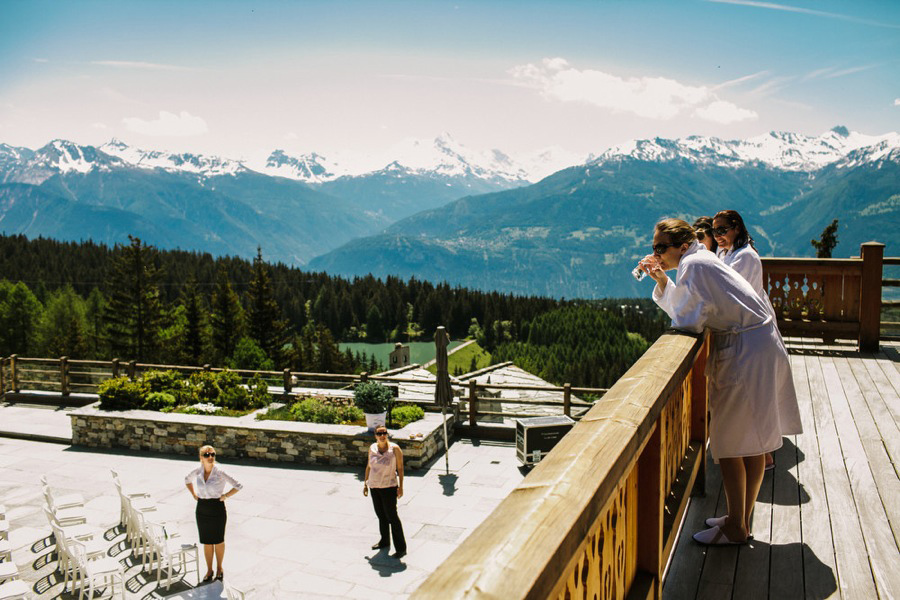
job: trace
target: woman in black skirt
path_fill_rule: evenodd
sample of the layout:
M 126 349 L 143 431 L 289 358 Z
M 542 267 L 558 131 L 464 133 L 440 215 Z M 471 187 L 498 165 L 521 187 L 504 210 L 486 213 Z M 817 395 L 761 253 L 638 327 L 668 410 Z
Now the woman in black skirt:
M 200 543 L 204 544 L 204 553 L 208 571 L 202 582 L 210 582 L 213 577 L 213 555 L 215 554 L 217 565 L 216 580 L 223 580 L 224 535 L 227 516 L 224 500 L 241 490 L 243 485 L 215 464 L 216 452 L 212 446 L 204 445 L 199 450 L 201 466 L 189 473 L 185 479 L 185 485 L 197 502 L 195 514 L 198 528 Z M 229 491 L 225 492 L 226 483 L 232 487 Z

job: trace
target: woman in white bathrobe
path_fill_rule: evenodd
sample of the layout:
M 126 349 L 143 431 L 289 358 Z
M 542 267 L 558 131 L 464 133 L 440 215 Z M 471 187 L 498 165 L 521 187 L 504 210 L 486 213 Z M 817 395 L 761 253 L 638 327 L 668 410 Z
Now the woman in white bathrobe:
M 733 210 L 723 210 L 716 213 L 712 220 L 713 227 L 711 232 L 717 245 L 717 256 L 746 279 L 753 287 L 766 304 L 767 308 L 771 309 L 771 303 L 763 283 L 763 269 L 759 254 L 740 214 Z M 769 470 L 775 467 L 774 457 L 771 453 L 767 453 L 765 470 Z
M 698 542 L 713 545 L 744 543 L 749 535 L 749 519 L 763 478 L 764 454 L 782 446 L 782 436 L 801 433 L 802 429 L 788 357 L 770 310 L 750 284 L 697 242 L 694 230 L 688 223 L 678 219 L 666 219 L 656 224 L 653 241 L 654 254 L 644 258 L 639 265 L 657 282 L 652 298 L 672 319 L 674 328 L 700 333 L 708 327 L 713 334 L 707 368 L 710 421 L 710 452 L 721 467 L 729 515 L 706 520 L 710 528 L 693 535 Z M 663 271 L 677 268 L 676 283 L 670 280 Z

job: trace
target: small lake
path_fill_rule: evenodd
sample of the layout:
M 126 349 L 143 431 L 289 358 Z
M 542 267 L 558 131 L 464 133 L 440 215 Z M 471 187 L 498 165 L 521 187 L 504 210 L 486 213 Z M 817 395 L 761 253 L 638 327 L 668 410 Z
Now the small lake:
M 364 351 L 369 356 L 375 355 L 376 359 L 383 365 L 385 369 L 389 368 L 389 358 L 390 352 L 395 348 L 395 342 L 376 344 L 357 342 L 352 343 L 339 343 L 339 347 L 342 352 L 349 348 L 354 354 L 358 352 L 361 356 Z M 410 359 L 411 363 L 423 364 L 435 358 L 435 347 L 434 342 L 413 342 L 409 344 L 410 348 Z M 451 341 L 447 349 L 452 349 L 462 343 L 462 341 Z

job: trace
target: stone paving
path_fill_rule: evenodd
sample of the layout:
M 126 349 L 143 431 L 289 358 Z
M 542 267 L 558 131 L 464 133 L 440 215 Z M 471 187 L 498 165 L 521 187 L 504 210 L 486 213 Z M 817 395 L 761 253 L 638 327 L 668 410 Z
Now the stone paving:
M 378 539 L 378 528 L 370 500 L 362 496 L 363 468 L 315 468 L 247 461 L 226 464 L 245 487 L 228 503 L 229 516 L 225 565 L 226 582 L 247 593 L 247 598 L 405 598 L 469 535 L 524 476 L 512 444 L 461 439 L 450 447 L 450 474 L 446 474 L 443 454 L 426 468 L 406 472 L 405 495 L 398 503 L 410 553 L 401 560 L 391 559 L 388 552 L 368 549 Z M 109 471 L 116 468 L 126 486 L 151 493 L 166 520 L 175 521 L 186 539 L 196 540 L 192 500 L 183 485 L 183 476 L 198 464 L 196 460 L 176 456 L 80 449 L 65 444 L 0 437 L 0 504 L 6 504 L 14 560 L 37 598 L 71 598 L 71 594 L 62 594 L 51 532 L 41 511 L 40 475 L 46 474 L 55 493 L 81 493 L 85 498 L 89 523 L 106 529 L 111 554 L 127 566 L 128 598 L 159 598 L 167 592 L 157 589 L 155 576 L 142 572 L 124 548 L 124 536 L 117 527 L 119 504 Z M 0 404 L 0 435 L 27 436 L 29 431 L 40 431 L 42 435 L 64 437 L 68 417 L 63 409 Z M 184 583 L 177 583 L 169 593 L 189 589 Z M 188 573 L 187 584 L 196 585 L 195 573 Z

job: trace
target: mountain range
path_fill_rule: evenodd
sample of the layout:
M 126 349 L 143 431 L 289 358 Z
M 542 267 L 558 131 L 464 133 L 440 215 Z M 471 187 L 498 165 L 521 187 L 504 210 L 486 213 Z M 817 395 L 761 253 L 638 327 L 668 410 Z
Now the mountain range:
M 260 165 L 219 157 L 138 149 L 116 140 L 95 148 L 58 139 L 36 150 L 0 144 L 0 231 L 70 240 L 89 239 L 108 244 L 123 243 L 131 233 L 156 246 L 252 257 L 261 245 L 265 258 L 341 275 L 398 275 L 517 293 L 572 297 L 634 296 L 648 292 L 628 275 L 635 262 L 648 251 L 654 222 L 667 215 L 690 219 L 729 207 L 742 212 L 762 255 L 812 255 L 810 243 L 833 218 L 840 219 L 838 256 L 857 254 L 860 242 L 872 239 L 894 244 L 900 208 L 900 135 L 867 136 L 838 127 L 819 136 L 777 132 L 744 140 L 724 140 L 712 137 L 636 140 L 580 160 L 555 149 L 521 160 L 496 150 L 474 153 L 445 133 L 431 141 L 411 140 L 396 148 L 392 158 L 375 169 L 357 167 L 313 153 L 297 156 L 276 149 Z

